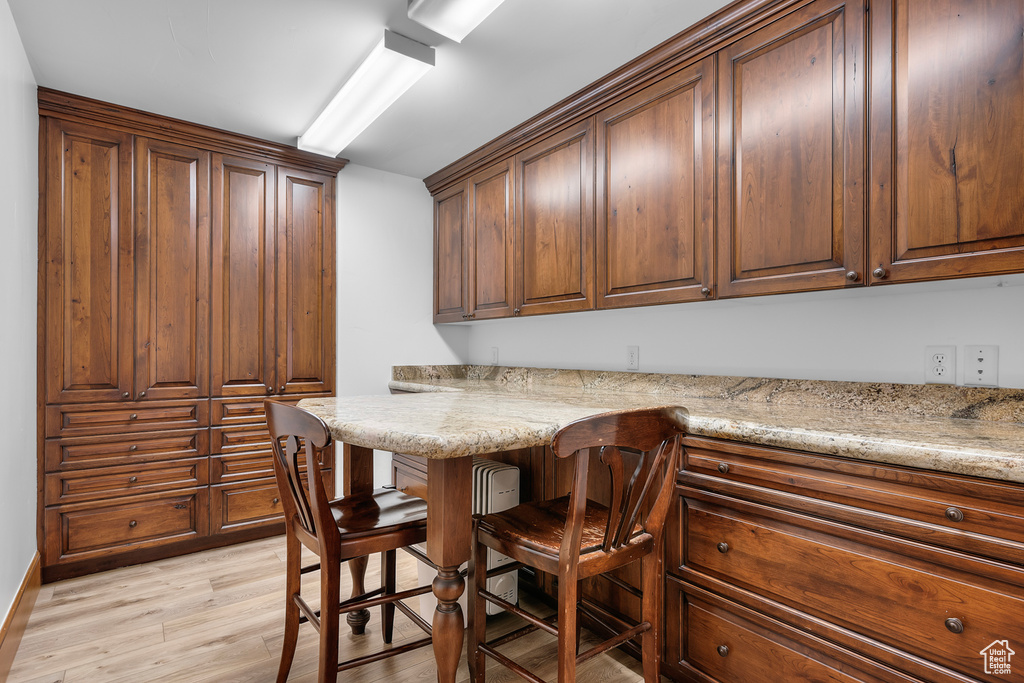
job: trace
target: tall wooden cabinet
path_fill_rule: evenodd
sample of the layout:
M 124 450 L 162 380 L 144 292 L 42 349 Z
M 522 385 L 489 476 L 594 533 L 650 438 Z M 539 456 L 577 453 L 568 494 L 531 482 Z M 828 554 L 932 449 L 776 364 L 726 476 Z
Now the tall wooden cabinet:
M 334 391 L 334 175 L 345 163 L 186 123 L 41 89 L 40 342 L 40 539 L 46 581 L 275 532 L 280 511 L 261 401 L 268 395 L 292 400 Z

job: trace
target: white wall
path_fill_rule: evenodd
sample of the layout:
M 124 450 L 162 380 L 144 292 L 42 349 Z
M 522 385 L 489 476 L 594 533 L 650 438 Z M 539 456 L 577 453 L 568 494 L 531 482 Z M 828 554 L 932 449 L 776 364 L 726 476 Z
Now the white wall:
M 962 381 L 964 344 L 993 344 L 999 346 L 999 384 L 1004 387 L 1024 388 L 1024 275 L 880 286 L 829 292 L 817 292 L 640 308 L 475 322 L 456 326 L 469 328 L 469 363 L 490 364 L 491 347 L 498 347 L 500 365 L 613 370 L 626 370 L 626 345 L 639 345 L 640 371 L 674 373 L 909 383 L 924 383 L 924 346 L 956 344 L 958 383 Z
M 338 174 L 337 361 L 337 395 L 387 394 L 392 365 L 464 363 L 468 353 L 468 328 L 432 325 L 432 281 L 433 275 L 432 200 L 421 180 L 349 164 Z M 390 482 L 389 455 L 379 454 L 375 461 L 375 478 L 378 483 Z
M 0 408 L 0 431 L 5 445 L 0 451 L 0 583 L 0 621 L 8 614 L 36 550 L 36 310 L 38 155 L 36 84 L 12 16 L 7 0 L 0 0 L 0 146 L 5 160 L 0 165 L 0 287 L 3 324 L 0 328 L 0 351 L 8 390 Z

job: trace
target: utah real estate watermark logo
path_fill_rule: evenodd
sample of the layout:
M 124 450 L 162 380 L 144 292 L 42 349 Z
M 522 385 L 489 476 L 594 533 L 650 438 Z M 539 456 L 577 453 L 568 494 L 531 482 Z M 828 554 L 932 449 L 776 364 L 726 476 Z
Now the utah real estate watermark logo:
M 1011 675 L 1011 659 L 1015 652 L 1011 649 L 1007 640 L 996 640 L 979 652 L 984 658 L 984 673 L 992 675 Z

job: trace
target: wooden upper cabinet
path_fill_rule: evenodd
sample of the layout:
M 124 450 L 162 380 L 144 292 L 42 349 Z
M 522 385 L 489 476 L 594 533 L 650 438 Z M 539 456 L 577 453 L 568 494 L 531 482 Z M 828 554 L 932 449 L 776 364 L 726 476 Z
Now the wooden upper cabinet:
M 132 395 L 133 370 L 132 325 L 133 242 L 131 224 L 132 140 L 129 134 L 53 119 L 46 120 L 43 233 L 41 264 L 45 280 L 45 341 L 44 345 L 46 397 L 48 403 L 124 400 Z
M 212 236 L 211 375 L 211 396 L 249 395 L 273 392 L 275 385 L 275 224 L 276 172 L 273 164 L 215 154 L 213 158 Z
M 512 162 L 510 158 L 482 171 L 468 180 L 468 224 L 466 254 L 468 265 L 469 315 L 475 319 L 513 316 L 514 277 L 513 227 L 514 203 Z
M 715 125 L 714 60 L 707 58 L 600 112 L 597 118 L 597 304 L 603 308 L 689 301 L 709 297 L 714 286 L 711 261 L 714 217 Z
M 719 106 L 718 267 L 719 296 L 742 296 L 839 287 L 864 283 L 864 80 L 866 72 L 863 0 L 816 0 L 731 44 L 719 53 Z
M 208 395 L 209 367 L 210 219 L 210 153 L 199 149 L 143 138 L 136 138 L 135 191 L 135 340 L 136 346 L 135 385 L 136 399 L 196 398 Z
M 882 0 L 872 5 L 872 114 L 871 171 L 872 188 L 870 260 L 873 282 L 947 278 L 1024 271 L 1024 3 L 1019 0 L 980 0 L 976 2 Z
M 588 119 L 532 145 L 516 155 L 516 235 L 517 307 L 522 315 L 586 310 L 594 307 L 593 237 L 594 231 L 594 183 L 592 119 Z
M 446 190 L 434 197 L 434 323 L 463 321 L 467 319 L 470 309 L 468 299 L 468 259 L 466 251 L 466 228 L 467 200 L 464 182 Z
M 335 384 L 335 236 L 334 232 L 335 180 L 330 175 L 279 167 L 277 171 L 276 280 L 276 373 L 277 393 L 332 392 Z

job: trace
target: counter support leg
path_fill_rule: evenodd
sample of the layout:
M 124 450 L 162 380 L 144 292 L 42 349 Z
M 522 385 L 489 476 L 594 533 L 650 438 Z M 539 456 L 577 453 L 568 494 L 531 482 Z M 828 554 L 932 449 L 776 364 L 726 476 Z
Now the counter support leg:
M 344 444 L 343 451 L 343 491 L 345 496 L 360 493 L 368 493 L 373 491 L 373 449 Z M 356 597 L 365 593 L 365 574 L 368 563 L 368 557 L 356 557 L 348 562 L 350 573 L 352 577 L 352 597 Z M 364 609 L 347 614 L 346 619 L 354 635 L 363 634 L 370 617 L 369 611 Z

